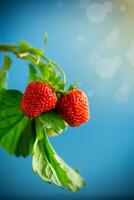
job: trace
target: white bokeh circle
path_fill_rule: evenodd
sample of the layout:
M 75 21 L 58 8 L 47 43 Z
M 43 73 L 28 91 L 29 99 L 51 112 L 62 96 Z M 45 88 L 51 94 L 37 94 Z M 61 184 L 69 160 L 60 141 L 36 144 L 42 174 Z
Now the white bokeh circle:
M 120 103 L 124 103 L 128 101 L 129 93 L 129 85 L 127 84 L 123 84 L 115 93 L 114 97 L 116 102 Z
M 123 4 L 120 8 L 121 13 L 122 12 L 125 12 L 126 10 L 126 8 Z
M 89 90 L 87 93 L 88 97 L 93 97 L 94 95 L 94 91 L 93 90 Z
M 116 56 L 112 58 L 104 58 L 97 61 L 95 67 L 97 75 L 101 77 L 102 78 L 109 78 L 113 76 L 117 70 L 117 68 L 121 66 L 122 62 L 122 59 L 120 57 Z
M 118 31 L 120 30 L 113 30 L 106 38 L 106 45 L 110 48 L 114 48 L 118 45 L 120 32 Z
M 80 43 L 84 42 L 85 38 L 83 35 L 78 35 L 77 39 L 78 43 Z
M 107 2 L 103 2 L 105 3 L 103 4 L 105 8 L 106 13 L 107 12 L 110 12 L 111 11 L 113 7 L 111 2 L 109 1 L 105 1 Z
M 134 68 L 134 42 L 133 42 L 128 50 L 126 54 L 126 57 L 129 62 L 130 66 L 133 66 Z
M 112 9 L 112 3 L 108 1 L 104 2 L 103 4 L 101 3 L 95 3 L 89 4 L 89 6 L 87 8 L 86 15 L 88 20 L 93 23 L 99 23 L 103 21 L 104 21 L 105 17 L 106 18 L 108 11 L 109 13 Z

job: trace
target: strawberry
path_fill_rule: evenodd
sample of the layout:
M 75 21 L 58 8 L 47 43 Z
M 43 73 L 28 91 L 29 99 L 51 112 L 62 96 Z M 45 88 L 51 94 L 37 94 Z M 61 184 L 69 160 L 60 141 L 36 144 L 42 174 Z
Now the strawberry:
M 90 117 L 88 102 L 88 99 L 86 95 L 83 91 L 76 89 L 71 89 L 68 94 L 65 94 L 60 97 L 57 104 L 56 109 L 58 114 L 62 116 L 65 121 L 71 126 L 74 127 L 79 126 L 84 123 L 88 121 Z
M 53 89 L 52 89 L 50 85 L 36 81 L 34 82 L 32 82 L 27 86 L 22 98 L 21 103 L 21 109 L 27 116 L 32 118 L 36 117 L 41 114 L 41 113 L 46 112 L 54 108 L 56 104 L 57 100 L 57 98 L 56 94 Z

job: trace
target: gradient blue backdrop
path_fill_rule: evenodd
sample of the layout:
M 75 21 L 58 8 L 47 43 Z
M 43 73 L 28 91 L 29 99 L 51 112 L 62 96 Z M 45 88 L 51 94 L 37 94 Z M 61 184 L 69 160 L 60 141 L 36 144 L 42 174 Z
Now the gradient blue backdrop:
M 37 197 L 50 197 L 53 195 L 66 195 L 72 197 L 77 197 L 89 195 L 130 195 L 134 194 L 134 105 L 133 107 L 134 97 L 132 87 L 133 85 L 131 69 L 125 69 L 125 60 L 122 64 L 120 71 L 109 78 L 104 79 L 98 76 L 96 72 L 94 63 L 90 57 L 95 50 L 98 52 L 98 48 L 103 47 L 103 41 L 105 37 L 114 27 L 121 18 L 121 14 L 116 11 L 117 7 L 113 7 L 113 13 L 108 15 L 106 20 L 97 24 L 91 23 L 87 18 L 85 9 L 86 1 L 81 2 L 77 1 L 58 0 L 52 1 L 39 1 L 25 0 L 21 1 L 9 0 L 2 0 L 0 6 L 0 43 L 17 43 L 21 38 L 27 41 L 33 46 L 43 48 L 43 36 L 45 31 L 48 31 L 49 39 L 46 49 L 46 54 L 62 66 L 67 75 L 68 84 L 75 80 L 81 81 L 81 88 L 85 90 L 89 96 L 91 115 L 92 116 L 90 122 L 78 128 L 69 128 L 67 132 L 55 138 L 51 139 L 52 144 L 61 157 L 72 166 L 80 169 L 82 175 L 86 181 L 86 187 L 82 189 L 77 193 L 72 193 L 61 189 L 53 185 L 46 184 L 37 176 L 32 172 L 31 158 L 17 158 L 8 156 L 6 152 L 0 149 L 0 196 L 9 197 Z M 27 63 L 18 59 L 11 55 L 14 61 L 9 77 L 9 88 L 15 88 L 23 91 L 26 85 L 28 73 Z M 124 103 L 117 102 L 114 98 L 114 93 L 124 81 L 130 86 L 129 97 Z M 101 56 L 109 56 L 114 53 L 122 56 L 122 52 L 120 52 L 120 48 L 110 51 L 105 47 Z M 87 3 L 93 3 L 93 0 Z M 2 62 L 2 54 L 0 60 Z M 104 1 L 97 1 L 102 3 Z

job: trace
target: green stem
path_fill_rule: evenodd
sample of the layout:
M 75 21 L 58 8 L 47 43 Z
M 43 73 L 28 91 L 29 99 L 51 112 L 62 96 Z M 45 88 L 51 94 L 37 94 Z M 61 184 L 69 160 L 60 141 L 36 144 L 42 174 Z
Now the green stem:
M 36 58 L 32 56 L 36 56 L 37 58 L 37 54 L 39 56 L 47 62 L 51 62 L 53 65 L 54 66 L 59 70 L 62 75 L 64 83 L 66 84 L 66 76 L 64 72 L 60 66 L 56 63 L 47 57 L 43 55 L 38 52 L 33 48 L 30 48 L 25 50 L 20 46 L 13 45 L 1 44 L 0 47 L 0 51 L 5 51 L 10 52 L 21 58 L 29 61 L 33 63 L 34 65 L 36 61 Z M 25 55 L 24 57 L 18 56 L 25 53 L 28 53 L 32 55 Z M 37 64 L 36 66 L 38 67 Z
M 57 68 L 61 73 L 62 74 L 64 83 L 66 84 L 66 76 L 64 72 L 60 66 L 56 63 L 53 61 L 51 61 L 54 66 L 57 67 Z
M 6 51 L 11 52 L 15 54 L 19 53 L 18 52 L 18 47 L 14 45 L 0 45 L 0 51 Z
M 51 60 L 47 57 L 37 52 L 35 53 L 37 54 L 46 61 L 49 62 L 51 62 L 60 72 L 62 74 L 64 83 L 66 84 L 66 77 L 65 73 L 61 67 L 56 63 L 52 60 Z

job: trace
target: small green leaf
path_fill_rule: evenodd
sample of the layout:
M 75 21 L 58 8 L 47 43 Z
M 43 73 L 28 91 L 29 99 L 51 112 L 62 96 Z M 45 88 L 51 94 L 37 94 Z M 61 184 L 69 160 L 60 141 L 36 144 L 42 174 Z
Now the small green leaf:
M 19 46 L 24 50 L 29 50 L 31 48 L 29 44 L 25 41 L 24 40 L 20 40 L 19 42 Z
M 49 142 L 48 138 L 46 134 L 46 131 L 43 131 L 44 130 L 41 126 L 39 132 L 41 132 L 42 131 L 43 136 L 44 134 L 44 139 L 39 140 L 38 137 L 36 140 L 34 144 L 33 151 L 33 170 L 45 181 L 49 183 L 52 183 L 63 188 L 65 188 L 75 192 L 85 185 L 85 183 L 82 177 L 73 169 L 66 164 L 56 153 Z
M 31 48 L 30 51 L 31 52 L 35 54 L 37 56 L 42 55 L 44 51 L 43 49 L 37 48 Z
M 10 67 L 12 62 L 10 58 L 8 56 L 4 56 L 4 60 L 2 68 L 0 70 L 0 87 L 5 88 L 7 87 L 7 76 L 8 74 L 7 73 Z
M 70 85 L 70 86 L 68 90 L 77 89 L 79 89 L 81 84 L 79 83 L 81 82 L 75 81 Z
M 42 78 L 44 81 L 48 82 L 49 78 L 51 74 L 51 69 L 48 64 L 44 63 L 39 63 L 38 67 L 40 71 Z
M 19 91 L 11 90 L 0 89 L 0 145 L 11 155 L 15 154 L 16 156 L 20 156 L 20 155 L 24 156 L 24 157 L 30 153 L 31 147 L 32 144 L 34 140 L 34 136 L 33 135 L 34 133 L 32 127 L 32 123 L 30 119 L 24 116 L 20 109 L 20 103 L 22 96 L 22 95 Z
M 39 76 L 35 68 L 32 64 L 29 64 L 29 80 L 30 82 L 35 81 L 37 81 L 39 78 Z
M 65 84 L 61 78 L 61 77 L 58 76 L 58 73 L 53 66 L 51 62 L 47 63 L 43 63 L 41 62 L 38 64 L 38 68 L 41 74 L 42 78 L 44 81 L 45 82 L 51 85 L 56 92 L 58 92 L 60 90 L 65 90 Z
M 56 135 L 60 134 L 67 129 L 67 125 L 63 119 L 64 118 L 61 118 L 54 110 L 52 111 L 46 112 L 39 116 L 38 119 L 42 122 L 43 126 L 52 131 L 52 130 L 54 131 Z
M 45 47 L 48 42 L 48 33 L 46 31 L 44 34 L 44 41 Z

